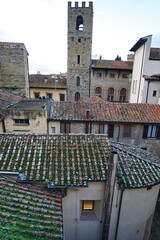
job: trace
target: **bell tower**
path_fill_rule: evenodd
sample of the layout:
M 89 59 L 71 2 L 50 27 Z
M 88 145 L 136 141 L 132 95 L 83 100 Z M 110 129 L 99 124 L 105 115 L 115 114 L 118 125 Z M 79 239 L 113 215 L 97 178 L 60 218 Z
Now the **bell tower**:
M 92 38 L 93 16 L 93 2 L 89 2 L 89 6 L 87 7 L 85 2 L 82 2 L 82 7 L 78 6 L 78 2 L 75 2 L 75 6 L 72 6 L 71 2 L 68 2 L 68 48 L 67 71 L 67 100 L 72 101 L 77 101 L 80 99 L 85 99 L 90 97 L 90 72 L 91 58 Z

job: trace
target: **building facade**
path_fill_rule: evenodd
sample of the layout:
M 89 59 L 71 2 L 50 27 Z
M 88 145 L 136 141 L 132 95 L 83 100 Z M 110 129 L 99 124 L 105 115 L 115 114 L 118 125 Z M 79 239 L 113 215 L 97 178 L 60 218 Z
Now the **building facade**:
M 29 79 L 28 72 L 29 74 L 28 59 L 28 53 L 26 48 L 24 44 L 22 43 L 21 43 L 0 42 L 0 88 L 8 90 L 25 97 L 29 97 Z
M 78 7 L 78 2 L 75 2 L 74 8 L 69 1 L 68 4 L 68 58 L 67 65 L 68 69 L 67 70 L 67 83 L 68 95 L 67 99 L 73 101 L 90 97 L 90 71 L 91 59 L 92 37 L 93 13 L 93 3 L 89 1 L 89 6 L 87 7 L 85 6 L 85 2 L 82 2 L 82 7 Z
M 138 40 L 136 44 L 129 50 L 134 52 L 134 60 L 132 77 L 132 81 L 130 95 L 130 102 L 133 103 L 157 103 L 157 105 L 160 101 L 160 82 L 153 78 L 152 80 L 152 76 L 157 75 L 160 73 L 159 68 L 160 70 L 160 48 L 153 48 L 151 47 L 152 35 L 148 35 L 150 36 L 143 37 Z

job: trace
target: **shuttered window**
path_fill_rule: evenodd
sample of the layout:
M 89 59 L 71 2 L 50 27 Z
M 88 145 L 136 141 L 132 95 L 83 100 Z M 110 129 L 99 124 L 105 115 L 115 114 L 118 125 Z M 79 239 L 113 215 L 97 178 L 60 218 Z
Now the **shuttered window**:
M 70 133 L 70 123 L 65 122 L 61 122 L 60 125 L 60 133 Z

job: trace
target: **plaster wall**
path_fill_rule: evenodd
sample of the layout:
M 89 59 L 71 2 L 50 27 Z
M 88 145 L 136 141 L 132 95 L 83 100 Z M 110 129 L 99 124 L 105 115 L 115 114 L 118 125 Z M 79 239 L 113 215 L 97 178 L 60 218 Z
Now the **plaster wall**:
M 65 96 L 65 101 L 66 99 L 66 90 L 60 89 L 53 89 L 47 88 L 49 89 L 45 88 L 47 89 L 37 88 L 30 88 L 30 98 L 35 98 L 34 92 L 38 92 L 40 93 L 40 97 L 46 96 L 47 93 L 51 93 L 52 95 L 52 99 L 55 101 L 60 101 L 60 94 L 64 94 Z
M 43 134 L 47 133 L 47 125 L 46 114 L 44 111 L 40 112 L 41 113 L 35 111 L 33 112 L 30 111 L 29 113 L 25 114 L 25 112 L 19 111 L 17 112 L 12 114 L 5 117 L 5 124 L 6 132 L 9 133 L 30 133 L 39 134 Z M 14 119 L 29 119 L 29 125 L 25 124 L 15 124 Z M 18 116 L 17 114 L 18 112 Z
M 115 239 L 120 240 L 147 240 L 149 236 L 152 220 L 155 208 L 159 190 L 160 185 L 157 185 L 148 190 L 146 188 L 136 189 L 125 189 L 123 193 L 122 202 L 120 210 L 120 217 L 118 223 L 118 212 L 120 205 L 120 190 L 118 191 L 117 185 L 115 192 L 113 201 L 113 205 L 111 219 L 110 231 L 109 240 Z M 116 236 L 116 227 L 117 229 L 117 239 Z
M 63 208 L 64 228 L 65 240 L 100 240 L 101 238 L 102 224 L 101 222 L 102 218 L 103 204 L 104 194 L 105 183 L 103 182 L 90 182 L 87 188 L 68 188 L 66 197 L 63 198 L 62 203 Z M 95 205 L 94 209 L 94 213 L 96 217 L 96 220 L 91 219 L 81 221 L 82 209 L 82 201 L 84 200 L 94 200 Z
M 3 124 L 1 120 L 0 123 L 0 131 L 1 133 L 4 132 L 3 128 Z

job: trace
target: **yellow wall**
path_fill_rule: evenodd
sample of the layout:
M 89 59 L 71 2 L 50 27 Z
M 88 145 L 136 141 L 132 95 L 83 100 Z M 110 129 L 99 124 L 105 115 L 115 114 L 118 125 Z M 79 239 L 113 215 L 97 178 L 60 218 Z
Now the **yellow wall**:
M 49 89 L 45 88 L 47 89 L 35 88 L 30 88 L 30 98 L 35 98 L 34 96 L 34 92 L 40 92 L 40 97 L 45 96 L 46 96 L 46 93 L 52 93 L 52 99 L 55 101 L 60 101 L 60 93 L 63 94 L 65 94 L 65 101 L 66 99 L 66 89 Z
M 0 132 L 4 132 L 3 129 L 3 124 L 1 120 L 0 122 Z
M 5 124 L 6 132 L 9 133 L 27 133 L 42 134 L 47 133 L 47 118 L 45 112 L 42 113 L 44 114 L 36 114 L 34 110 L 33 116 L 30 114 L 26 116 L 26 115 L 21 113 L 18 117 L 18 115 L 10 115 L 6 116 L 5 120 Z M 29 119 L 29 125 L 25 124 L 15 124 L 14 118 L 15 119 Z

